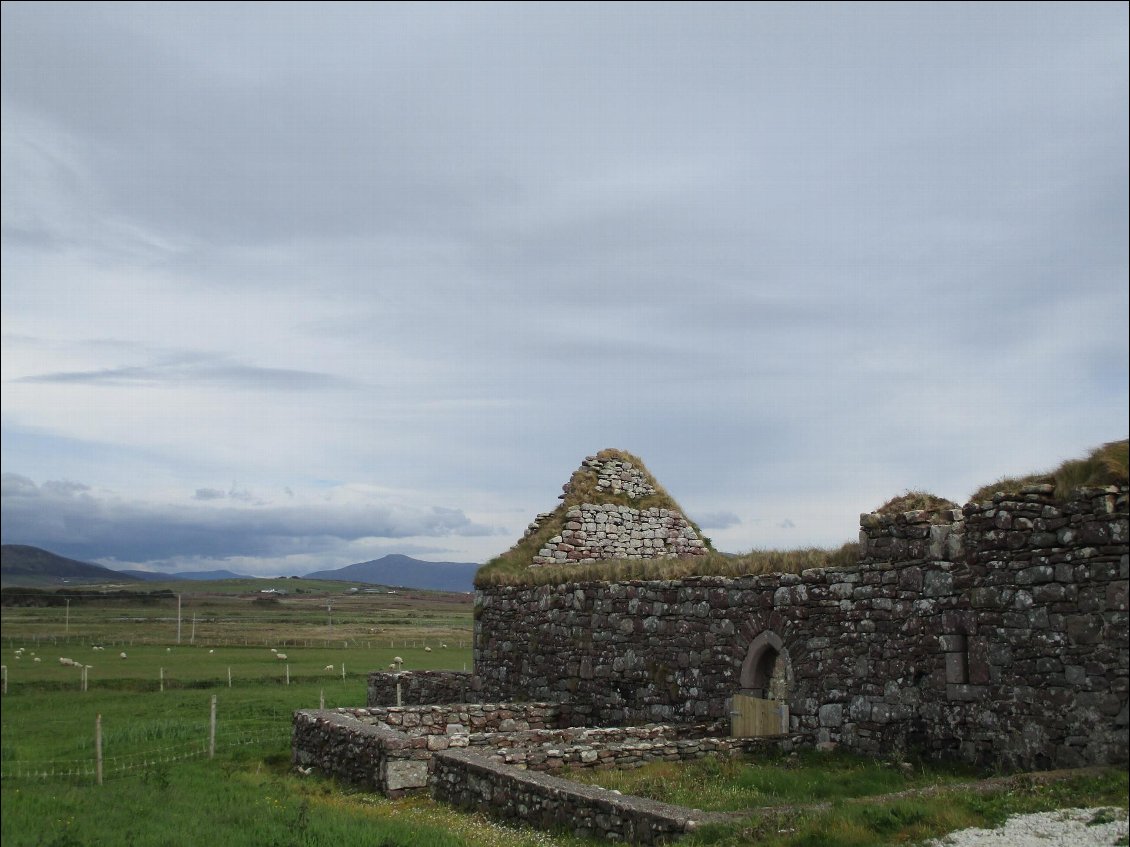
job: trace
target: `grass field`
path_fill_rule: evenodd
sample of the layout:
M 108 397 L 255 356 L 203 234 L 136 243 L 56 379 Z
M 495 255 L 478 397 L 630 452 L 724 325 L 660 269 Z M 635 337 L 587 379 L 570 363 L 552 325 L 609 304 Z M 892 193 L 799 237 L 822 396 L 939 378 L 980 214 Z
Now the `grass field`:
M 364 705 L 367 673 L 401 657 L 405 669 L 462 669 L 471 665 L 472 605 L 467 595 L 347 593 L 340 582 L 264 602 L 264 595 L 224 584 L 193 585 L 191 594 L 181 583 L 180 644 L 177 640 L 176 598 L 71 602 L 69 606 L 1 608 L 0 655 L 7 670 L 8 692 L 3 698 L 0 756 L 0 836 L 5 847 L 186 847 L 202 845 L 262 847 L 464 845 L 471 847 L 578 847 L 582 842 L 570 836 L 507 827 L 418 798 L 394 801 L 315 775 L 301 776 L 290 765 L 291 718 L 294 709 Z M 859 845 L 904 843 L 957 827 L 997 822 L 1008 812 L 1127 802 L 1126 774 L 1059 786 L 985 796 L 956 787 L 939 799 L 906 799 L 865 807 L 845 798 L 906 785 L 886 767 L 853 760 L 817 759 L 806 772 L 785 761 L 766 769 L 718 761 L 600 776 L 625 780 L 614 787 L 693 806 L 745 811 L 770 803 L 793 803 L 796 810 L 750 816 L 694 835 L 690 844 Z M 89 665 L 87 691 L 82 691 L 80 670 L 59 664 L 60 656 Z M 96 723 L 101 725 L 103 784 L 96 784 Z M 216 697 L 215 756 L 209 756 L 211 698 Z M 831 799 L 831 808 L 802 808 L 806 802 Z

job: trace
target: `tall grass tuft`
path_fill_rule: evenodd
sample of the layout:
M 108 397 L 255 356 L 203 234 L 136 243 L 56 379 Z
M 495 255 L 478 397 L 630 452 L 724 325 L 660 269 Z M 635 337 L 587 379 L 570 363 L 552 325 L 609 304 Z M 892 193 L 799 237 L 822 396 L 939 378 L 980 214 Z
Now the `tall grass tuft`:
M 1004 477 L 977 489 L 969 498 L 971 502 L 979 503 L 991 501 L 994 495 L 999 493 L 1012 494 L 1020 492 L 1025 487 L 1036 485 L 1053 485 L 1056 498 L 1066 499 L 1078 488 L 1130 484 L 1130 438 L 1107 443 L 1096 448 L 1083 458 L 1066 460 L 1054 470 L 1013 477 Z

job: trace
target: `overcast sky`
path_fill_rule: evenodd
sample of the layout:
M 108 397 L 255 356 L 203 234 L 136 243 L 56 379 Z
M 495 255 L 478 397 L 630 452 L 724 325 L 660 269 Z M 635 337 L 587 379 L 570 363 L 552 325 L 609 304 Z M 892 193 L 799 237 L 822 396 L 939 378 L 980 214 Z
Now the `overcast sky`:
M 609 446 L 634 451 L 722 550 L 836 544 L 857 537 L 858 515 L 913 487 L 958 500 L 1001 475 L 1044 469 L 1128 433 L 1128 4 L 1001 4 L 83 4 L 3 3 L 2 378 L 3 539 L 110 565 L 294 575 L 402 552 L 428 560 L 483 561 L 509 547 L 587 455 Z

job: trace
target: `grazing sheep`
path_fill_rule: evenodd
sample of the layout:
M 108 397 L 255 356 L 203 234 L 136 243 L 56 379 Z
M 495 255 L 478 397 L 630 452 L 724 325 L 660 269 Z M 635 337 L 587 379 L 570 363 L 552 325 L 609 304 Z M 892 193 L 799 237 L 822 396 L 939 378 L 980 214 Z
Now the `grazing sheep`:
M 81 666 L 72 659 L 65 657 L 60 657 L 59 660 L 60 665 L 71 667 L 72 666 Z
M 429 646 L 425 646 L 424 649 L 425 652 L 432 652 L 432 648 Z
M 42 660 L 38 657 L 36 657 L 32 660 L 36 663 L 42 662 L 40 661 Z
M 214 654 L 215 652 L 215 650 L 214 649 L 210 649 L 209 652 L 209 654 Z
M 127 653 L 123 651 L 124 652 L 120 652 L 119 657 L 123 660 L 127 658 Z
M 443 649 L 448 649 L 448 644 L 446 643 L 441 642 L 440 646 L 442 650 Z
M 270 648 L 270 650 L 272 653 L 276 653 L 278 652 L 276 648 Z
M 390 670 L 396 670 L 398 666 L 394 663 L 390 663 L 388 666 Z
M 276 658 L 280 660 L 285 660 L 289 657 L 284 653 L 276 653 Z
M 329 671 L 333 671 L 335 666 L 332 664 L 325 666 L 324 670 Z

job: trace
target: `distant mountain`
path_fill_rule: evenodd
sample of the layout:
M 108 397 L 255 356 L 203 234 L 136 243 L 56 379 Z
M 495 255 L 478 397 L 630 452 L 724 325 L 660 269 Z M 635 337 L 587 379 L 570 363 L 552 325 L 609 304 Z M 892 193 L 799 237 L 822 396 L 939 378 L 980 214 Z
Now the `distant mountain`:
M 196 581 L 242 579 L 254 578 L 247 575 L 238 574 L 227 570 L 197 571 L 169 573 L 135 570 L 123 570 L 119 573 L 129 574 L 145 581 L 174 581 L 179 580 Z
M 325 570 L 306 574 L 303 578 L 339 580 L 408 588 L 458 592 L 470 592 L 473 588 L 473 578 L 480 566 L 474 563 L 428 562 L 397 554 L 390 554 L 379 559 L 350 565 L 334 570 Z
M 139 582 L 138 577 L 93 564 L 67 558 L 36 547 L 24 545 L 1 545 L 0 550 L 0 575 L 6 583 L 21 583 L 27 585 L 69 583 L 108 583 Z

